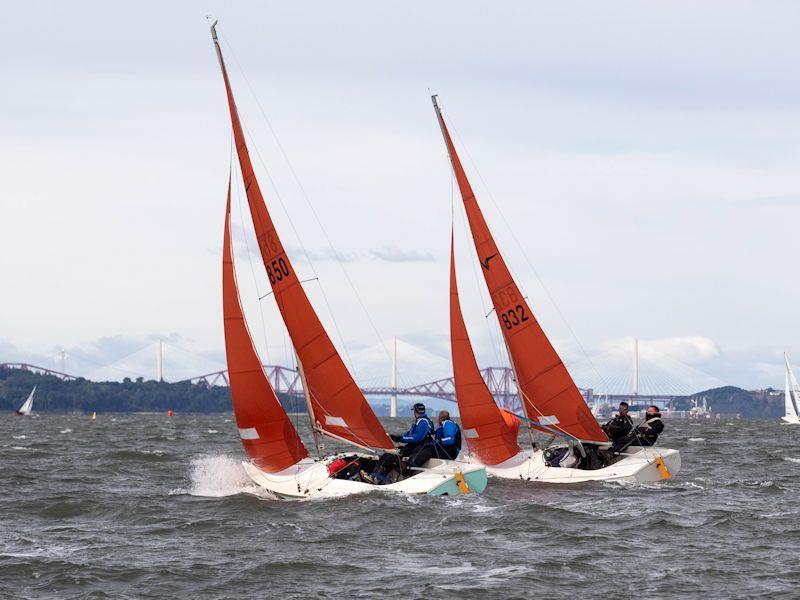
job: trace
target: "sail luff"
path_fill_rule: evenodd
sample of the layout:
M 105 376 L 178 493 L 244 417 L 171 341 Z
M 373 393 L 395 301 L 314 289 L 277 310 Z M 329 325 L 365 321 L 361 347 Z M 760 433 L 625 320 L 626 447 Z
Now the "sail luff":
M 470 451 L 484 464 L 491 465 L 498 464 L 518 454 L 521 450 L 517 442 L 516 435 L 510 430 L 480 372 L 462 313 L 457 283 L 453 235 L 451 230 L 450 267 L 450 328 L 451 350 L 456 398 L 462 423 L 462 430 Z
M 471 232 L 484 277 L 517 377 L 517 383 L 526 416 L 532 420 L 560 430 L 576 438 L 586 441 L 607 442 L 607 438 L 594 417 L 566 368 L 535 317 L 501 255 L 476 199 L 440 110 L 435 95 L 432 100 L 465 208 Z
M 27 398 L 23 404 L 17 412 L 22 415 L 29 415 L 32 411 L 32 405 L 37 386 L 34 387 Z
M 307 390 L 313 406 L 313 413 L 318 422 L 314 423 L 320 430 L 360 446 L 391 450 L 395 447 L 347 369 L 309 300 L 299 280 L 272 221 L 254 172 L 221 49 L 212 25 L 212 34 L 224 81 L 237 154 L 258 244 L 275 299 L 297 355 L 303 366 Z
M 241 306 L 236 278 L 230 231 L 230 206 L 231 188 L 229 180 L 227 197 L 223 243 L 222 278 L 224 329 L 229 383 L 237 427 L 246 452 L 256 466 L 266 472 L 273 473 L 281 471 L 297 463 L 308 455 L 307 451 L 279 400 L 264 370 L 252 340 Z
M 785 407 L 785 417 L 795 421 L 800 420 L 800 392 L 800 388 L 795 377 L 788 360 L 788 356 L 785 352 L 784 356 L 786 367 Z

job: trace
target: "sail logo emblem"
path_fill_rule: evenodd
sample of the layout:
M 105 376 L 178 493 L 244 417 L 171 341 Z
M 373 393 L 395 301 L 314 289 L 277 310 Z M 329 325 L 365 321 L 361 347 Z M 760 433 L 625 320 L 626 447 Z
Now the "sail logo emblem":
M 481 262 L 482 266 L 487 270 L 489 270 L 489 261 L 493 258 L 497 256 L 497 253 L 496 253 L 489 256 Z

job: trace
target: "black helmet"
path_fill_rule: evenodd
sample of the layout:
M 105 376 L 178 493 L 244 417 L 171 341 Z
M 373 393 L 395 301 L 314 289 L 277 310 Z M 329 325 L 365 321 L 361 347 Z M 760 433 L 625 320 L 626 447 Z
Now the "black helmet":
M 413 410 L 418 413 L 421 414 L 426 412 L 426 408 L 424 404 L 422 403 L 415 403 L 413 406 Z

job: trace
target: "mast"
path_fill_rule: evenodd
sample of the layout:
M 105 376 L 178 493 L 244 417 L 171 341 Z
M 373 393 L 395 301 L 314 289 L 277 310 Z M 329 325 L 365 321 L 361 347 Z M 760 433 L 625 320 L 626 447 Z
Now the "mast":
M 318 458 L 321 458 L 320 439 L 319 441 L 320 430 L 320 426 L 314 415 L 314 411 L 303 368 L 302 363 L 296 353 L 295 355 L 298 367 L 298 371 L 302 384 L 308 412 L 310 423 Z
M 254 171 L 230 82 L 213 22 L 211 29 L 212 37 L 223 77 L 237 155 L 258 245 L 276 303 L 298 358 L 298 363 L 303 365 L 305 384 L 315 417 L 320 422 L 320 431 L 325 435 L 347 441 L 357 446 L 394 451 L 395 446 L 353 379 L 316 313 L 305 292 L 270 215 Z
M 511 360 L 526 415 L 537 425 L 550 427 L 579 440 L 604 443 L 608 441 L 566 368 L 535 317 L 519 287 L 513 278 L 484 218 L 450 135 L 434 94 L 432 101 L 463 202 L 481 268 Z
M 512 433 L 480 372 L 462 314 L 457 283 L 453 235 L 451 230 L 450 269 L 450 339 L 455 391 L 463 428 L 463 434 L 471 452 L 477 456 L 482 463 L 490 465 L 498 464 L 518 454 L 521 450 L 517 442 L 516 432 Z
M 291 466 L 309 456 L 292 423 L 282 406 L 265 372 L 252 340 L 241 306 L 236 279 L 230 232 L 230 181 L 227 196 L 223 241 L 222 280 L 223 318 L 228 379 L 236 424 L 244 449 L 254 464 L 263 471 L 270 473 L 278 472 Z

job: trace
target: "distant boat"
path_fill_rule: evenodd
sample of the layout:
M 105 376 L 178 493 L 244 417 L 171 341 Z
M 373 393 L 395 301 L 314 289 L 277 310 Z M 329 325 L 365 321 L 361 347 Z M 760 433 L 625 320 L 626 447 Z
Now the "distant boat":
M 91 418 L 92 421 L 96 420 L 97 414 L 96 412 L 93 412 Z
M 450 300 L 451 346 L 456 396 L 463 425 L 463 434 L 471 453 L 469 460 L 486 465 L 489 475 L 502 478 L 532 480 L 544 483 L 572 483 L 610 480 L 655 481 L 672 477 L 680 468 L 680 453 L 674 449 L 628 447 L 612 465 L 591 469 L 574 468 L 587 453 L 587 449 L 604 449 L 610 446 L 609 440 L 589 408 L 567 369 L 538 322 L 503 258 L 479 206 L 434 95 L 432 101 L 462 198 L 475 248 L 505 343 L 520 394 L 525 421 L 529 427 L 566 443 L 569 459 L 560 462 L 563 466 L 551 466 L 545 459 L 546 449 L 523 450 L 517 442 L 517 437 L 503 419 L 479 371 L 461 314 L 456 280 L 455 257 L 451 232 Z
M 362 493 L 375 489 L 375 485 L 359 480 L 358 469 L 374 472 L 381 452 L 396 453 L 396 447 L 353 379 L 313 307 L 283 245 L 264 200 L 249 155 L 243 129 L 213 23 L 211 32 L 225 85 L 238 160 L 259 248 L 273 295 L 297 356 L 298 368 L 306 398 L 318 459 L 311 458 L 266 376 L 250 335 L 241 306 L 235 274 L 230 228 L 231 183 L 229 178 L 224 230 L 222 266 L 223 316 L 226 352 L 230 389 L 238 432 L 250 460 L 243 463 L 245 471 L 256 484 L 283 498 L 331 497 Z M 480 465 L 466 465 L 452 461 L 431 459 L 415 472 L 378 488 L 383 491 L 410 494 L 449 495 L 484 491 L 487 479 L 486 470 Z M 320 440 L 324 437 L 346 443 L 361 450 L 329 456 L 321 455 Z M 350 478 L 340 476 L 345 469 L 356 464 L 356 472 Z
M 787 353 L 784 354 L 786 368 L 785 381 L 785 414 L 782 418 L 785 424 L 800 424 L 800 388 L 789 363 Z
M 34 387 L 25 401 L 20 408 L 16 411 L 17 415 L 22 416 L 26 416 L 31 414 L 32 410 L 33 401 L 34 395 L 36 391 L 36 385 Z

